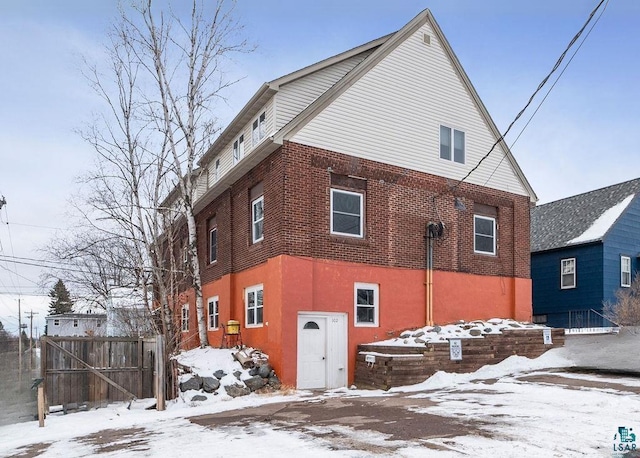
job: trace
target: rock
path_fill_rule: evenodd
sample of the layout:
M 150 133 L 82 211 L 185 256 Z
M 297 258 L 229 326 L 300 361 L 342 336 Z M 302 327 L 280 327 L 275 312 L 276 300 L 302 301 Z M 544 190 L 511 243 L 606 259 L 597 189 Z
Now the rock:
M 237 370 L 233 372 L 233 374 L 236 378 L 237 380 L 241 380 L 240 379 L 242 372 Z
M 257 375 L 245 380 L 244 381 L 245 385 L 249 388 L 250 391 L 255 391 L 263 387 L 267 384 L 267 380 L 259 375 Z
M 469 330 L 469 334 L 474 337 L 479 336 L 483 333 L 482 332 L 480 329 L 476 328 L 473 328 Z
M 425 333 L 425 332 L 421 330 L 417 332 L 412 335 L 412 337 L 416 338 L 419 337 L 423 336 Z
M 248 371 L 249 375 L 254 376 L 258 375 L 259 370 L 259 366 L 258 368 L 257 366 L 252 368 Z
M 268 378 L 273 370 L 272 366 L 270 364 L 266 363 L 258 367 L 258 371 L 257 375 L 258 375 L 263 378 Z
M 183 392 L 190 390 L 200 390 L 202 386 L 202 381 L 200 377 L 196 376 L 194 376 L 189 379 L 184 381 L 180 383 L 180 390 Z
M 226 393 L 233 398 L 249 395 L 251 393 L 250 389 L 245 386 L 242 386 L 238 384 L 232 384 L 234 385 L 230 385 L 224 386 Z
M 441 331 L 441 327 L 437 325 L 433 327 L 433 331 L 437 333 L 439 333 Z
M 220 387 L 220 383 L 218 379 L 213 377 L 203 377 L 202 380 L 202 388 L 205 392 L 209 393 L 213 393 L 214 392 Z
M 278 377 L 277 377 L 274 372 L 268 379 L 268 385 L 275 389 L 275 390 L 279 390 L 280 389 L 282 384 Z
M 406 331 L 402 333 L 401 333 L 399 337 L 403 339 L 405 339 L 411 336 L 411 333 Z
M 198 395 L 194 395 L 191 399 L 192 402 L 205 401 L 209 400 L 208 399 L 206 396 L 199 394 Z
M 492 333 L 493 331 L 493 329 L 488 327 L 486 328 L 484 328 L 484 332 L 488 334 Z
M 508 323 L 510 327 L 516 328 L 520 328 L 523 327 L 519 324 L 514 322 L 510 322 Z
M 419 338 L 415 338 L 417 339 L 414 339 L 415 343 L 420 344 L 424 344 L 425 342 L 425 340 Z
M 227 375 L 225 371 L 224 373 L 224 370 L 217 370 L 213 375 L 219 380 L 220 380 L 225 376 Z

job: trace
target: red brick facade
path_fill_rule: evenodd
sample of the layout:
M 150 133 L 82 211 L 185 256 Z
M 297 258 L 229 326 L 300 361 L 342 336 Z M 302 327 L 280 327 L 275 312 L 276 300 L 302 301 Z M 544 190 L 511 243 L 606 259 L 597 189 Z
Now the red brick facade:
M 451 192 L 452 182 L 444 178 L 293 143 L 286 143 L 219 196 L 197 215 L 199 251 L 202 262 L 202 280 L 204 285 L 229 273 L 240 272 L 281 254 L 413 269 L 424 269 L 426 264 L 426 227 L 429 222 L 444 222 L 444 236 L 434 242 L 434 266 L 436 270 L 508 277 L 529 278 L 529 197 L 464 183 Z M 330 235 L 330 194 L 332 177 L 357 177 L 364 187 L 365 225 L 363 239 Z M 497 252 L 495 256 L 474 254 L 473 209 L 478 204 L 493 208 L 496 212 Z M 264 241 L 251 243 L 250 189 L 261 182 L 264 189 Z M 208 263 L 209 221 L 215 214 L 218 231 L 218 254 L 216 263 Z M 462 201 L 466 209 L 461 210 L 454 208 L 454 195 Z

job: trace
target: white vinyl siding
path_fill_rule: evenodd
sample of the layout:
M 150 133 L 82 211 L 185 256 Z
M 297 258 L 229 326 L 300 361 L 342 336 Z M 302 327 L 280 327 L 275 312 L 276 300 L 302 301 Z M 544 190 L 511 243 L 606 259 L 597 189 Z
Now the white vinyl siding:
M 368 56 L 373 51 L 369 50 L 342 62 L 337 63 L 327 68 L 318 71 L 299 79 L 293 81 L 282 86 L 276 96 L 277 101 L 276 120 L 276 129 L 280 129 L 332 86 L 348 72 Z
M 631 287 L 631 258 L 628 256 L 621 256 L 621 287 Z
M 496 140 L 429 24 L 425 24 L 358 80 L 290 139 L 295 142 L 407 168 L 456 180 L 460 179 L 489 151 Z M 522 195 L 529 194 L 508 160 L 503 160 L 503 151 L 498 145 L 481 167 L 468 178 L 468 182 Z M 449 125 L 466 132 L 465 165 L 439 159 L 439 125 Z M 422 38 L 425 33 L 431 37 L 431 45 L 425 45 Z

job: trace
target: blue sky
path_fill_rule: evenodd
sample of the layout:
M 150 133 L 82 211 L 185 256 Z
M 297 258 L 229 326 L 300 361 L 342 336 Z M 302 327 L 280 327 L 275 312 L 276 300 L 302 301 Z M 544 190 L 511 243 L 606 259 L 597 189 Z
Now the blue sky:
M 238 56 L 228 71 L 243 79 L 229 91 L 227 105 L 219 108 L 222 121 L 228 121 L 264 82 L 399 29 L 423 9 L 430 8 L 500 130 L 504 131 L 599 1 L 595 0 L 484 0 L 394 0 L 315 0 L 239 0 L 236 11 L 249 41 L 257 46 L 256 52 Z M 100 108 L 81 74 L 81 56 L 99 56 L 109 23 L 117 11 L 115 0 L 0 0 L 0 60 L 3 70 L 0 74 L 0 193 L 8 202 L 0 212 L 0 254 L 41 259 L 38 249 L 67 229 L 69 201 L 78 188 L 76 178 L 93 165 L 92 149 L 75 133 Z M 512 150 L 542 203 L 638 177 L 640 102 L 640 37 L 637 26 L 640 3 L 634 0 L 611 0 L 588 39 Z M 16 299 L 5 292 L 43 292 L 37 285 L 39 268 L 0 262 L 0 317 L 17 316 Z M 507 139 L 511 144 L 539 102 L 539 98 Z

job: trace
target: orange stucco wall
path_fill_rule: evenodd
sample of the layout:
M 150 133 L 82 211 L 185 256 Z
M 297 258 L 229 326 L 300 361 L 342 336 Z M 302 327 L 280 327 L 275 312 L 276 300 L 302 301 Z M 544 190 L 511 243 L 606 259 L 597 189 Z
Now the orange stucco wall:
M 227 275 L 204 286 L 205 307 L 208 297 L 219 296 L 220 322 L 225 323 L 230 319 L 240 320 L 243 343 L 268 353 L 271 363 L 284 384 L 296 385 L 297 365 L 297 313 L 302 311 L 347 313 L 348 331 L 348 379 L 351 384 L 354 377 L 354 363 L 358 344 L 388 339 L 409 328 L 424 326 L 426 314 L 425 270 L 383 267 L 344 262 L 286 256 L 277 256 L 256 267 L 234 274 Z M 444 324 L 459 320 L 487 319 L 495 317 L 527 320 L 531 319 L 531 281 L 527 279 L 478 275 L 450 272 L 435 271 L 433 275 L 433 314 L 435 323 Z M 354 322 L 354 285 L 355 282 L 379 284 L 379 327 L 355 327 Z M 245 288 L 262 283 L 264 290 L 264 326 L 246 328 L 244 302 Z M 222 339 L 222 330 L 208 332 L 210 346 L 219 347 Z

